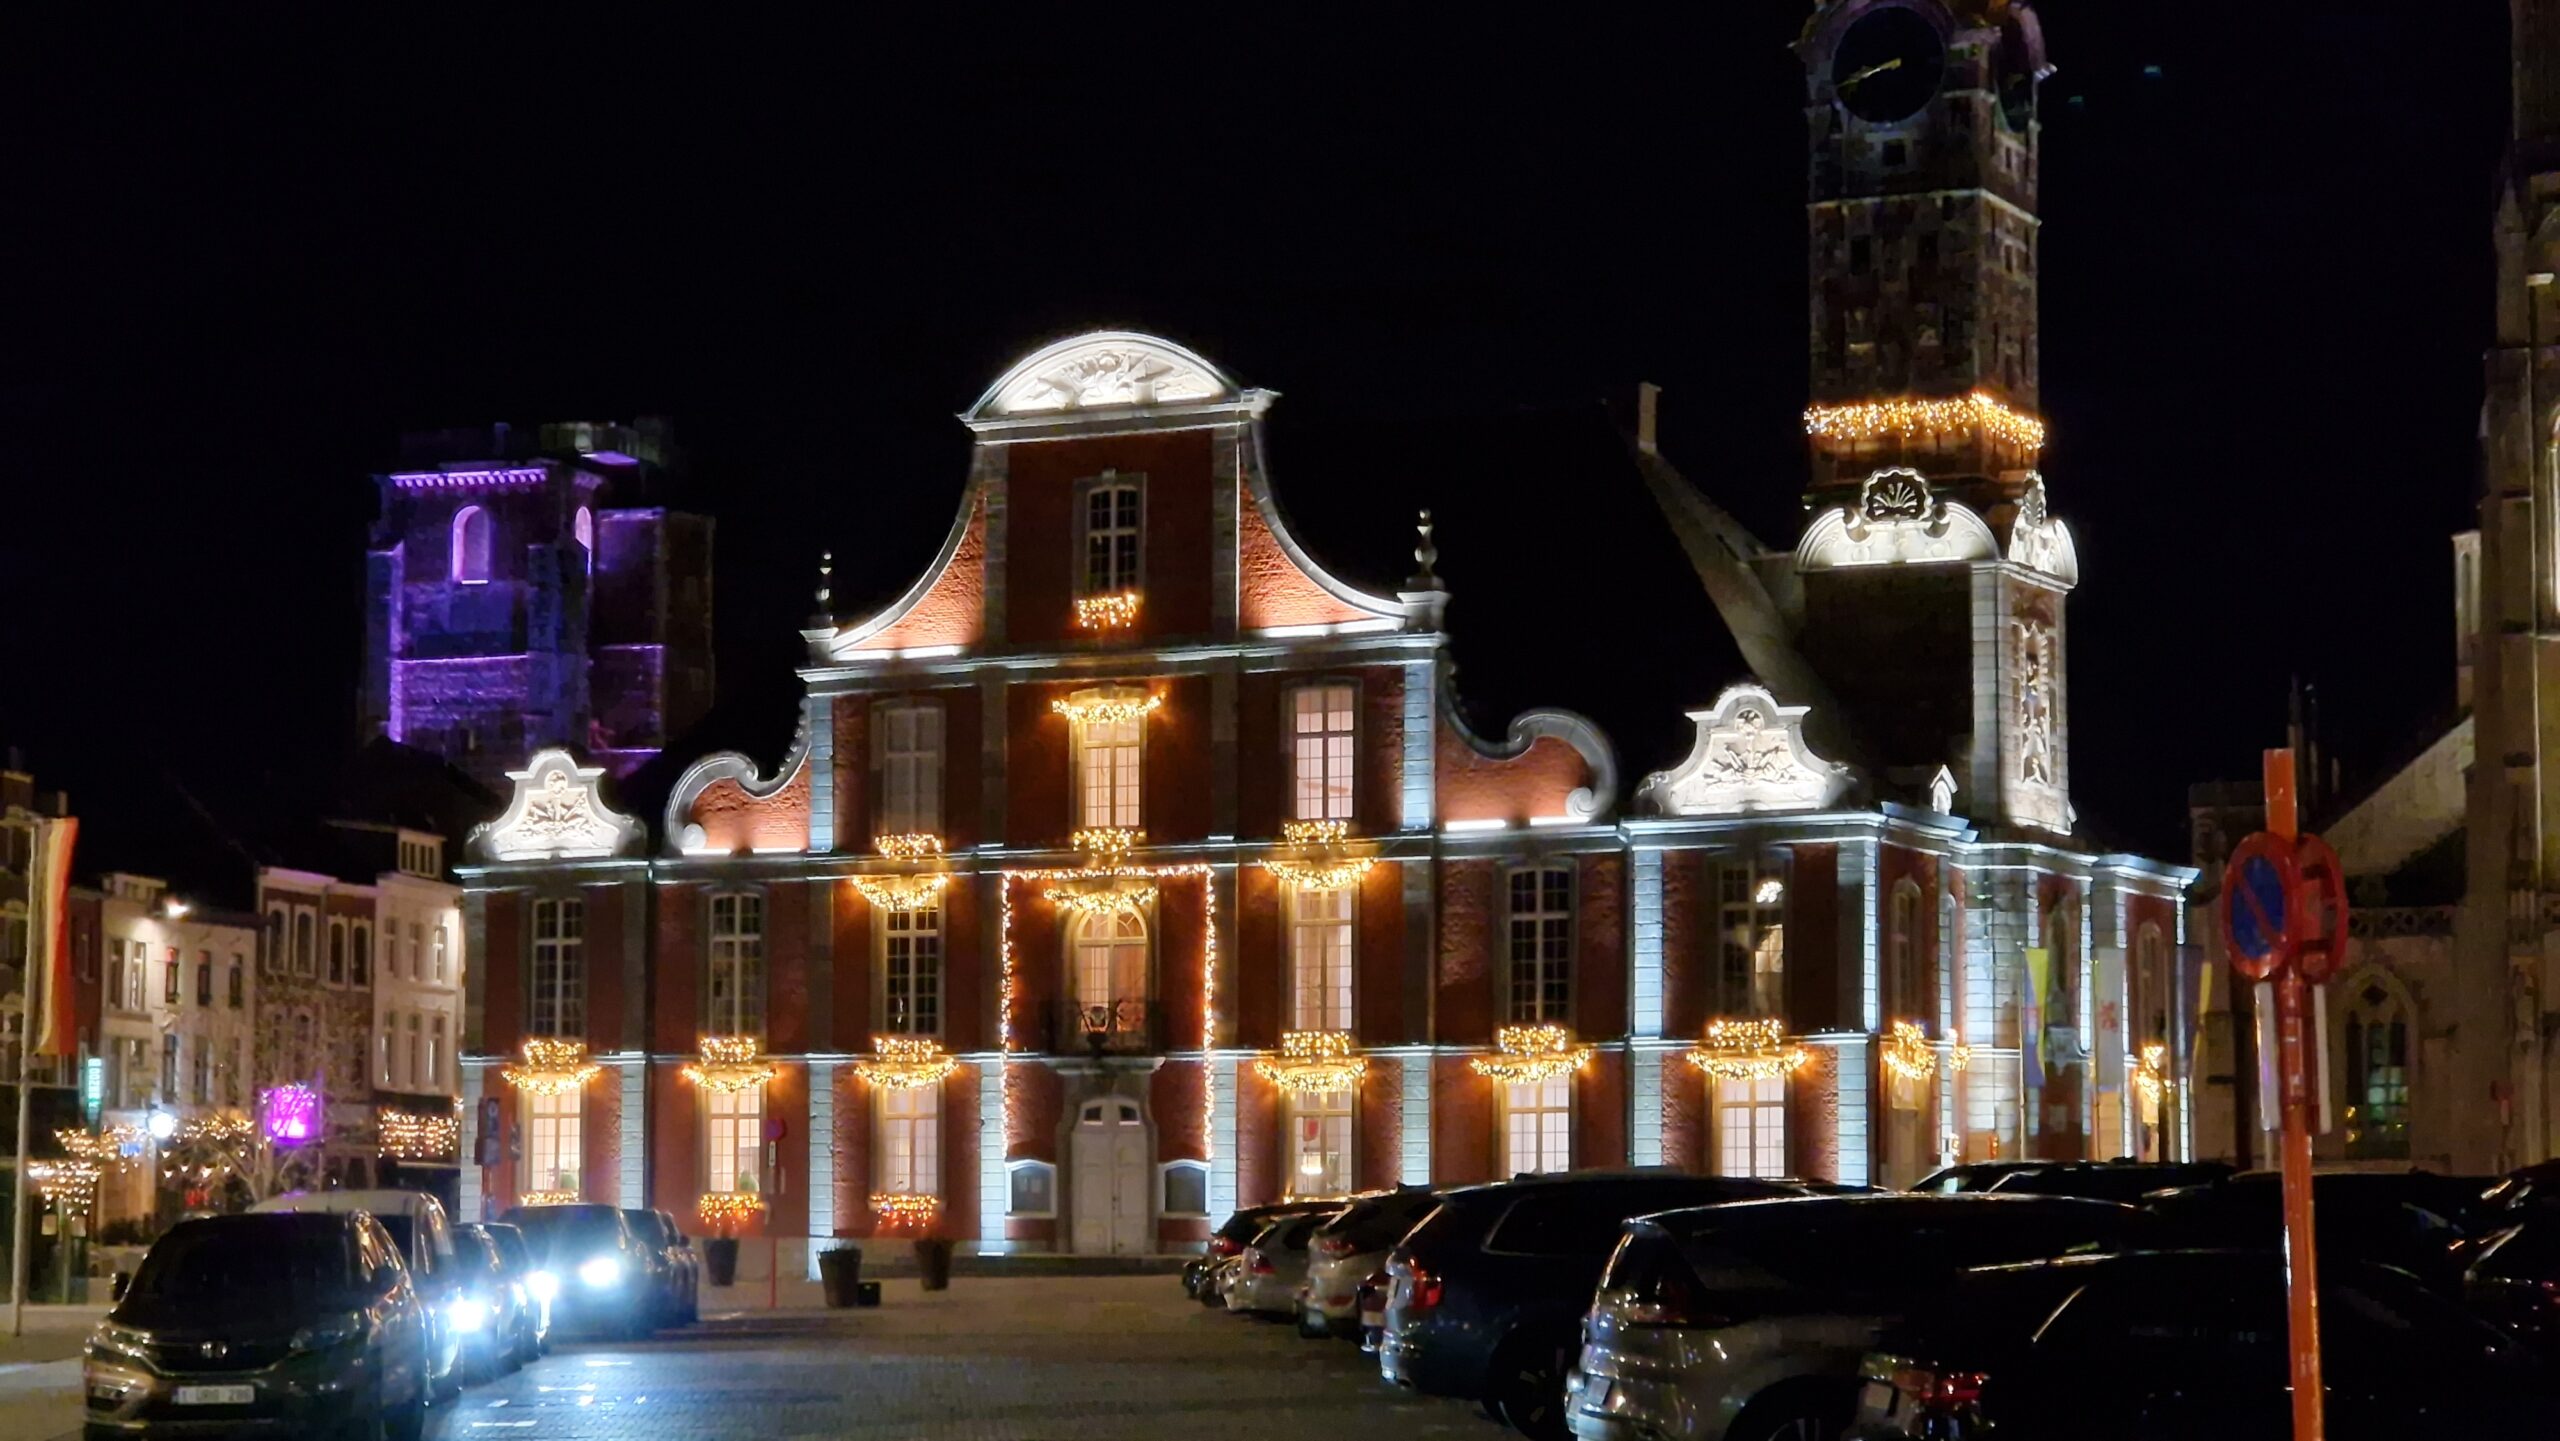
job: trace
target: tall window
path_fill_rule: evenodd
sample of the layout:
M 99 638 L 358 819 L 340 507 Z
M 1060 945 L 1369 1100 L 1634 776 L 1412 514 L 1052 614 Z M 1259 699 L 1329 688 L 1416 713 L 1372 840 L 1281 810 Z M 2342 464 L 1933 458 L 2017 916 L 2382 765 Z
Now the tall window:
M 1293 1196 L 1331 1196 L 1348 1195 L 1353 1188 L 1351 1146 L 1352 1106 L 1349 1090 L 1292 1094 L 1287 1105 L 1290 1142 L 1288 1189 Z
M 316 1071 L 315 1021 L 309 1011 L 297 1011 L 291 1019 L 291 1047 L 284 1074 L 277 1079 L 285 1081 L 296 1081 L 310 1079 Z
M 2354 1159 L 2405 1159 L 2409 1154 L 2408 1121 L 2409 1093 L 2408 1028 L 2404 1009 L 2379 984 L 2368 984 L 2357 994 L 2345 1026 L 2345 1108 L 2347 1155 Z
M 200 1007 L 210 1007 L 213 1002 L 213 954 L 209 951 L 199 951 L 197 959 L 195 972 L 194 1003 Z
M 268 911 L 262 946 L 262 966 L 266 974 L 275 975 L 282 974 L 286 966 L 288 921 L 285 910 L 279 906 Z
M 882 916 L 883 1015 L 888 1033 L 932 1036 L 940 1032 L 942 965 L 942 912 L 937 905 L 902 911 L 892 909 Z
M 537 900 L 534 905 L 534 937 L 531 973 L 532 989 L 528 1029 L 534 1036 L 579 1038 L 584 1032 L 583 900 L 575 897 Z
M 1348 820 L 1353 817 L 1354 688 L 1346 683 L 1301 686 L 1291 693 L 1291 801 L 1293 818 L 1304 820 Z
M 878 1093 L 878 1177 L 883 1191 L 900 1194 L 939 1195 L 939 1089 L 932 1087 L 886 1088 Z
M 316 955 L 316 921 L 310 911 L 298 911 L 294 918 L 293 974 L 304 979 L 312 978 L 317 974 Z
M 370 986 L 371 958 L 371 927 L 359 922 L 352 929 L 349 947 L 349 972 L 351 983 L 358 987 Z
M 422 1090 L 427 1084 L 423 1053 L 423 1030 L 420 1014 L 412 1012 L 406 1016 L 406 1042 L 407 1086 Z
M 879 834 L 938 834 L 942 827 L 941 807 L 943 742 L 943 715 L 940 706 L 927 703 L 900 703 L 880 705 L 874 712 L 874 739 L 879 775 L 878 809 L 873 820 Z
M 422 979 L 424 974 L 422 969 L 424 937 L 423 927 L 419 922 L 411 921 L 407 929 L 405 971 L 407 978 L 413 981 Z
M 1957 976 L 1959 955 L 1960 907 L 1951 881 L 1940 897 L 1937 943 L 1939 961 L 1937 971 L 1941 1024 L 1950 1028 L 1961 1027 L 1963 1001 Z
M 581 1180 L 581 1094 L 574 1090 L 562 1092 L 525 1094 L 525 1190 L 579 1193 Z
M 1133 716 L 1119 719 L 1088 719 L 1075 722 L 1072 757 L 1076 782 L 1078 827 L 1140 827 L 1143 719 Z
M 2147 1040 L 2167 1041 L 2171 1035 L 2170 1014 L 2174 1003 L 2168 986 L 2167 941 L 2157 923 L 2145 923 L 2136 935 L 2135 950 L 2133 1016 L 2128 1018 L 2128 1043 L 2138 1056 L 2140 1044 Z
M 1087 488 L 1084 520 L 1085 558 L 1082 595 L 1094 595 L 1137 589 L 1141 582 L 1142 536 L 1142 491 L 1137 480 L 1107 480 Z
M 2044 943 L 2051 957 L 2055 1001 L 2046 1025 L 2076 1028 L 2080 1035 L 2080 1046 L 2089 1045 L 2089 999 L 2080 944 L 2078 904 L 2075 897 L 2066 896 L 2044 914 Z
M 711 937 L 708 1030 L 717 1035 L 761 1035 L 763 1028 L 763 898 L 754 892 L 716 895 L 711 899 Z
M 449 928 L 440 921 L 432 934 L 433 968 L 433 978 L 436 983 L 443 984 L 448 980 L 449 969 Z
M 179 1095 L 178 1085 L 180 1038 L 176 1033 L 164 1033 L 162 1040 L 161 1076 L 159 1094 L 164 1100 L 175 1102 Z
M 147 947 L 139 940 L 130 944 L 124 965 L 125 977 L 124 987 L 125 1007 L 128 1011 L 140 1012 L 145 1009 L 147 957 Z
M 235 952 L 230 959 L 227 976 L 226 995 L 226 1007 L 235 1010 L 241 1009 L 244 1003 L 244 958 Z
M 206 1039 L 196 1036 L 189 1047 L 189 1087 L 186 1100 L 193 1104 L 203 1104 L 212 1101 L 212 1047 Z
M 332 918 L 329 924 L 326 978 L 328 985 L 343 986 L 347 978 L 347 955 L 348 933 L 346 924 L 342 919 Z
M 1719 1080 L 1713 1083 L 1715 1137 L 1718 1175 L 1778 1178 L 1787 1174 L 1784 1125 L 1785 1078 L 1767 1078 Z
M 1906 879 L 1895 886 L 1890 899 L 1887 932 L 1887 996 L 1884 1004 L 1887 1018 L 1928 1019 L 1932 1013 L 1931 998 L 1926 995 L 1919 928 L 1921 895 L 1918 885 Z
M 439 1014 L 431 1019 L 426 1056 L 426 1071 L 420 1083 L 422 1089 L 442 1090 L 446 1088 L 444 1065 L 447 1020 Z
M 1568 1075 L 1539 1081 L 1502 1084 L 1504 1149 L 1502 1175 L 1570 1169 L 1571 1083 Z
M 450 554 L 452 579 L 465 584 L 484 583 L 490 579 L 493 521 L 481 506 L 469 505 L 459 510 L 452 521 Z
M 1144 923 L 1135 914 L 1089 914 L 1079 919 L 1074 945 L 1074 996 L 1082 1007 L 1116 1007 L 1120 1001 L 1142 1001 L 1147 994 L 1147 935 Z
M 182 985 L 182 968 L 179 950 L 173 946 L 165 949 L 163 968 L 162 1002 L 167 1006 L 176 1006 L 180 1001 Z
M 573 523 L 573 534 L 583 553 L 582 562 L 592 572 L 595 542 L 593 517 L 591 509 L 581 505 L 576 512 Z
M 1784 977 L 1785 951 L 1785 882 L 1782 857 L 1771 855 L 1727 857 L 1718 867 L 1719 920 L 1721 937 L 1718 1005 L 1726 1015 L 1785 1018 Z
M 1346 1030 L 1352 1028 L 1352 892 L 1348 886 L 1322 889 L 1293 886 L 1289 890 L 1292 993 L 1291 1028 L 1305 1030 Z
M 1571 1018 L 1572 879 L 1570 871 L 1560 867 L 1515 870 L 1509 876 L 1509 1019 L 1515 1023 L 1563 1023 Z
M 708 1130 L 706 1189 L 715 1192 L 761 1192 L 763 1086 L 755 1085 L 736 1090 L 707 1092 Z

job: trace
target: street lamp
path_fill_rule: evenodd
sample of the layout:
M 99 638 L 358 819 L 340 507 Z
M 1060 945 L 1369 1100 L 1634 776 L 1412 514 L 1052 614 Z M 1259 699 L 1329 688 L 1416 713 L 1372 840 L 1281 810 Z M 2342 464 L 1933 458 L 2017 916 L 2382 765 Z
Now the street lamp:
M 185 919 L 191 909 L 189 903 L 172 897 L 164 902 L 164 912 L 167 918 L 173 921 Z
M 146 1126 L 148 1133 L 155 1141 L 164 1143 L 172 1139 L 178 1130 L 179 1122 L 175 1114 L 167 1110 L 155 1109 L 148 1116 Z

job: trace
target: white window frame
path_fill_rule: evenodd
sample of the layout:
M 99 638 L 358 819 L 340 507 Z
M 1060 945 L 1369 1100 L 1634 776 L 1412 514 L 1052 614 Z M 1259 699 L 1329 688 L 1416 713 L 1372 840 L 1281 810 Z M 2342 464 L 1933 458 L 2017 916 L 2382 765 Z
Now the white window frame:
M 583 1095 L 576 1089 L 561 1091 L 523 1093 L 525 1140 L 525 1180 L 520 1191 L 566 1191 L 583 1195 Z
M 876 1093 L 874 1173 L 877 1189 L 885 1193 L 939 1197 L 941 1193 L 941 1095 L 939 1087 L 882 1088 Z
M 1058 1166 L 1050 1162 L 1034 1159 L 1014 1159 L 1006 1162 L 1006 1217 L 1021 1219 L 1047 1219 L 1056 1217 L 1057 1179 Z M 1048 1208 L 1039 1210 L 1017 1209 L 1014 1204 L 1016 1175 L 1032 1167 L 1047 1173 L 1050 1202 Z
M 1784 1076 L 1720 1080 L 1711 1081 L 1712 1139 L 1715 1173 L 1722 1176 L 1776 1178 L 1788 1175 L 1786 1143 L 1786 1080 Z
M 1205 1219 L 1209 1217 L 1208 1202 L 1211 1168 L 1207 1162 L 1190 1159 L 1176 1159 L 1159 1165 L 1158 1188 L 1158 1214 L 1161 1219 Z M 1172 1177 L 1178 1170 L 1197 1173 L 1202 1204 L 1199 1209 L 1178 1209 L 1170 1206 Z
M 1320 681 L 1293 686 L 1289 692 L 1286 718 L 1290 815 L 1293 820 L 1351 820 L 1355 817 L 1358 689 L 1349 681 Z
M 1785 894 L 1789 881 L 1783 854 L 1754 852 L 1720 857 L 1717 865 L 1719 958 L 1715 986 L 1724 1012 L 1740 1017 L 1785 1019 Z M 1737 947 L 1747 960 L 1741 993 L 1734 994 L 1727 964 Z M 1773 898 L 1762 901 L 1762 893 L 1775 883 Z
M 765 1190 L 763 1129 L 765 1088 L 760 1084 L 732 1090 L 704 1091 L 705 1161 L 704 1189 L 709 1192 L 761 1194 Z M 737 1164 L 742 1157 L 749 1161 L 744 1167 Z M 725 1154 L 729 1158 L 726 1166 L 719 1159 Z
M 1117 720 L 1079 719 L 1072 724 L 1070 754 L 1074 812 L 1078 828 L 1139 828 L 1143 826 L 1145 720 L 1141 715 Z M 1078 693 L 1078 699 L 1139 695 L 1135 691 L 1099 690 Z
M 449 572 L 451 580 L 466 585 L 488 584 L 494 560 L 494 520 L 484 507 L 472 503 L 457 510 L 450 525 Z M 471 552 L 475 520 L 480 544 L 477 557 Z
M 440 985 L 447 983 L 449 975 L 450 935 L 448 926 L 439 920 L 434 930 L 432 939 L 433 981 Z
M 1077 493 L 1075 578 L 1078 598 L 1135 591 L 1143 588 L 1145 571 L 1146 491 L 1143 475 L 1107 471 L 1081 486 Z M 1129 493 L 1134 518 L 1125 517 L 1115 499 L 1103 526 L 1095 526 L 1093 508 L 1098 498 Z M 1111 548 L 1101 576 L 1095 573 L 1094 544 L 1099 539 Z
M 529 968 L 528 1035 L 540 1037 L 582 1038 L 584 1034 L 585 972 L 583 942 L 583 896 L 538 897 L 533 903 L 532 958 Z M 414 921 L 410 928 L 410 961 L 414 968 L 420 929 Z
M 1501 1166 L 1498 1174 L 1504 1178 L 1524 1173 L 1569 1171 L 1573 1137 L 1572 1077 L 1568 1073 L 1538 1081 L 1498 1083 Z
M 938 903 L 906 910 L 891 909 L 878 913 L 875 930 L 878 936 L 881 1028 L 885 1034 L 937 1036 L 942 1032 L 945 960 L 943 911 Z
M 930 701 L 885 702 L 874 708 L 872 720 L 879 798 L 872 825 L 877 834 L 941 834 L 945 732 L 943 707 Z
M 727 1036 L 762 1036 L 765 1023 L 765 896 L 758 890 L 721 891 L 709 897 L 709 954 L 704 996 L 706 1033 Z
M 1509 1022 L 1520 1024 L 1570 1024 L 1575 1000 L 1574 972 L 1576 876 L 1571 864 L 1524 865 L 1507 871 L 1504 878 L 1506 979 L 1504 1001 Z M 1529 906 L 1521 906 L 1520 881 L 1532 877 Z M 1550 879 L 1561 876 L 1561 903 Z
M 1077 1006 L 1116 1005 L 1120 1000 L 1151 1000 L 1153 930 L 1144 916 L 1129 912 L 1092 912 L 1078 917 L 1071 931 L 1068 992 Z M 1124 953 L 1133 953 L 1138 971 L 1138 988 L 1133 992 L 1120 990 L 1129 961 Z
M 1354 1028 L 1355 936 L 1353 892 L 1350 887 L 1315 888 L 1293 885 L 1287 887 L 1291 1030 L 1349 1030 Z
M 1290 1093 L 1284 1106 L 1286 1190 L 1290 1197 L 1331 1197 L 1351 1194 L 1354 1184 L 1353 1128 L 1354 1110 L 1351 1090 Z

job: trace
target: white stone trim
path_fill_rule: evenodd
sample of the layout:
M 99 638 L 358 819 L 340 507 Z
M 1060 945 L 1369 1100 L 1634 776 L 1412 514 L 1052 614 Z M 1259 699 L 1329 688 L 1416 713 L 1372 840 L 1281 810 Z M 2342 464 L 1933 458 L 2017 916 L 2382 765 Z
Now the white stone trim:
M 465 1061 L 461 1068 L 461 1105 L 459 1149 L 457 1155 L 459 1166 L 459 1218 L 467 1221 L 485 1219 L 487 1199 L 483 1190 L 483 1169 L 478 1163 L 480 1101 L 483 1097 L 486 1072 L 493 1062 L 474 1059 Z
M 1631 1117 L 1630 1136 L 1630 1164 L 1637 1166 L 1663 1165 L 1664 1143 L 1663 1072 L 1668 1053 L 1660 1050 L 1641 1050 L 1631 1055 L 1629 1064 Z
M 1658 850 L 1636 851 L 1631 860 L 1632 893 L 1631 956 L 1631 1030 L 1636 1037 L 1661 1036 L 1665 1025 L 1664 884 L 1664 854 Z
M 645 1056 L 627 1051 L 609 1059 L 619 1070 L 621 1101 L 618 1118 L 617 1204 L 624 1207 L 648 1207 L 655 1199 L 647 1196 L 644 1187 L 646 1132 L 644 1105 L 646 1074 Z
M 1407 831 L 1428 831 L 1433 827 L 1436 785 L 1435 661 L 1413 661 L 1404 667 L 1401 828 Z
M 1871 1040 L 1864 1036 L 1842 1038 L 1837 1045 L 1837 1180 L 1844 1184 L 1862 1185 L 1871 1183 Z
M 1221 1219 L 1233 1213 L 1237 1205 L 1238 1176 L 1237 1171 L 1238 1133 L 1237 1096 L 1238 1061 L 1232 1053 L 1215 1057 L 1211 1070 L 1215 1078 L 1211 1112 L 1212 1154 L 1209 1207 L 1212 1216 Z
M 1407 1054 L 1400 1058 L 1404 1083 L 1401 1096 L 1399 1180 L 1406 1185 L 1430 1185 L 1432 1177 L 1431 1095 L 1432 1059 L 1428 1054 Z
M 1000 1059 L 980 1063 L 978 1073 L 979 1134 L 980 1254 L 1000 1254 L 1010 1249 L 1006 1236 L 1006 1221 L 1010 1200 L 1009 1172 L 1006 1163 L 1011 1139 L 1006 1135 L 1003 1100 L 1004 1062 Z
M 821 1243 L 832 1239 L 838 1223 L 835 1215 L 836 1127 L 835 1061 L 812 1060 L 807 1065 L 808 1106 L 806 1180 L 808 1200 L 808 1232 Z M 812 1245 L 811 1272 L 814 1276 L 816 1245 Z

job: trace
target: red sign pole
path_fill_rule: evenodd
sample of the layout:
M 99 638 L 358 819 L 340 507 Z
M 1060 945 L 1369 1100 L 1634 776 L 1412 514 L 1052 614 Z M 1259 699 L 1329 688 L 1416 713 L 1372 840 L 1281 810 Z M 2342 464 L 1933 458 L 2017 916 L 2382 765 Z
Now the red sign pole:
M 2274 976 L 2281 1116 L 2281 1173 L 2289 1294 L 2290 1376 L 2296 1441 L 2322 1441 L 2325 1432 L 2313 1218 L 2311 1112 L 2307 1048 L 2317 1040 L 2306 1036 L 2308 985 L 2298 955 L 2287 955 Z M 2297 840 L 2294 757 L 2290 748 L 2265 751 L 2263 768 L 2268 830 L 2287 843 Z M 2300 887 L 2287 900 L 2287 938 L 2308 933 L 2313 923 L 2310 887 Z M 2343 930 L 2345 917 L 2325 917 L 2326 924 Z

